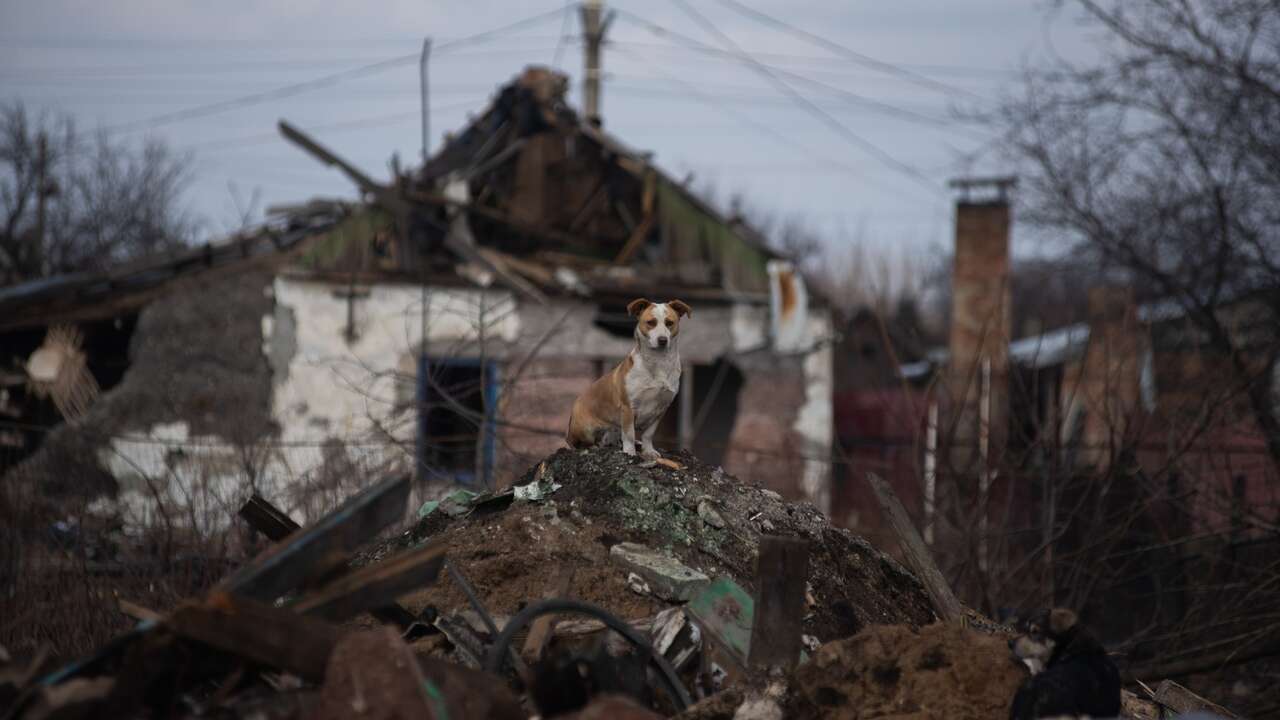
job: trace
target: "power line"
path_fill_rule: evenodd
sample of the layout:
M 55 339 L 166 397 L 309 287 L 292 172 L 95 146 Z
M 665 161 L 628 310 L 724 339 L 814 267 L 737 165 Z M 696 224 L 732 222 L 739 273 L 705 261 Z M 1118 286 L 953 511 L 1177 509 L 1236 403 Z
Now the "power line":
M 934 193 L 941 194 L 943 189 L 912 166 L 899 160 L 878 146 L 857 134 L 838 119 L 797 91 L 790 85 L 775 74 L 771 68 L 758 61 L 684 0 L 673 0 L 679 7 L 707 32 L 717 37 L 726 47 L 730 48 L 737 54 L 755 71 L 763 76 L 782 93 L 826 125 L 838 135 L 888 167 L 916 181 Z M 651 30 L 665 34 L 678 40 L 700 46 L 704 44 L 663 27 L 630 13 L 625 13 L 625 17 L 632 19 Z
M 392 68 L 415 63 L 420 59 L 417 52 L 326 75 L 312 80 L 287 85 L 274 89 L 158 115 L 145 119 L 106 128 L 109 133 L 133 131 L 216 114 L 235 109 L 289 97 L 332 85 L 344 81 L 379 73 Z M 469 44 L 486 41 L 494 36 L 538 23 L 562 13 L 562 7 L 551 11 L 537 14 L 495 29 L 479 33 L 442 44 L 435 49 L 437 53 L 446 51 Z
M 800 37 L 863 66 L 900 77 L 920 86 L 942 91 L 951 94 L 963 94 L 982 99 L 975 94 L 962 88 L 938 81 L 896 65 L 876 59 L 847 47 L 754 9 L 736 0 L 719 0 L 720 3 L 741 14 L 785 32 Z
M 840 162 L 811 149 L 795 140 L 791 137 L 764 123 L 760 123 L 741 113 L 728 111 L 717 99 L 709 96 L 693 84 L 666 72 L 659 70 L 668 81 L 679 86 L 696 99 L 718 111 L 730 116 L 745 126 L 771 138 L 784 145 L 797 149 L 824 164 L 831 165 L 857 176 L 866 177 L 858 168 Z M 621 48 L 615 48 L 616 51 L 635 57 L 631 52 Z

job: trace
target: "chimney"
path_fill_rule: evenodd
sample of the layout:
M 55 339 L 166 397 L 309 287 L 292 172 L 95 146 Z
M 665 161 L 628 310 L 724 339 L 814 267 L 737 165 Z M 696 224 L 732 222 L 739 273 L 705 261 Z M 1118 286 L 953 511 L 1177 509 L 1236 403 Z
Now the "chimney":
M 947 389 L 949 397 L 950 470 L 985 481 L 1001 457 L 1009 429 L 1009 367 L 1008 348 L 1011 334 L 1009 241 L 1011 216 L 1007 192 L 1017 182 L 1012 178 L 955 180 L 951 185 L 962 193 L 956 204 L 955 244 L 952 289 L 953 300 Z
M 1081 444 L 1085 445 L 1079 455 L 1080 462 L 1102 468 L 1123 448 L 1140 408 L 1143 360 L 1148 344 L 1137 320 L 1137 307 L 1132 287 L 1104 285 L 1091 288 L 1088 293 L 1088 321 L 1090 328 L 1089 343 L 1084 357 L 1080 386 L 1077 392 L 1086 412 Z
M 604 38 L 613 15 L 604 16 L 603 0 L 585 0 L 581 7 L 581 14 L 584 50 L 583 109 L 586 121 L 597 128 L 602 125 L 600 105 L 602 72 L 601 63 L 601 50 Z

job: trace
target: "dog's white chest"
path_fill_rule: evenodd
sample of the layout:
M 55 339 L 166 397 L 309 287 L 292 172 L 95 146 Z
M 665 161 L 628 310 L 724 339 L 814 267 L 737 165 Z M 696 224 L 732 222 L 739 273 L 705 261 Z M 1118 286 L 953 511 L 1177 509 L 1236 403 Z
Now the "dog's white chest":
M 678 358 L 656 362 L 637 355 L 625 379 L 625 383 L 628 399 L 635 414 L 635 426 L 639 431 L 657 422 L 669 406 L 679 389 L 681 368 Z

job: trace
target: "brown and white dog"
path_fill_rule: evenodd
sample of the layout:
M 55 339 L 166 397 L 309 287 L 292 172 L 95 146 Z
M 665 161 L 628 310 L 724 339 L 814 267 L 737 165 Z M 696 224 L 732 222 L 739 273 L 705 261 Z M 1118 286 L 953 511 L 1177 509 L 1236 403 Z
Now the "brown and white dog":
M 636 344 L 630 353 L 609 373 L 595 381 L 574 403 L 566 439 L 570 447 L 579 448 L 594 446 L 604 441 L 612 429 L 620 430 L 623 453 L 635 456 L 637 432 L 641 437 L 641 455 L 654 461 L 660 457 L 653 445 L 653 438 L 661 418 L 679 389 L 681 372 L 678 344 L 680 319 L 691 315 L 691 307 L 678 299 L 663 303 L 653 303 L 645 299 L 636 299 L 627 305 L 628 314 L 638 318 L 634 333 Z

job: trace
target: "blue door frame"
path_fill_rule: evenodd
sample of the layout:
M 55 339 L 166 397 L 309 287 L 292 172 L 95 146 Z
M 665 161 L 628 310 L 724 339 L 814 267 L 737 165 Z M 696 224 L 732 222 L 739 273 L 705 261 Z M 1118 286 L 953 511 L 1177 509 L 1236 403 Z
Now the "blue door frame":
M 427 355 L 419 355 L 417 367 L 416 390 L 417 411 L 416 460 L 419 477 L 447 477 L 455 483 L 471 487 L 478 485 L 491 489 L 496 458 L 496 410 L 500 386 L 500 368 L 496 361 L 484 361 L 484 379 L 483 396 L 485 409 L 482 438 L 482 457 L 479 478 L 475 471 L 465 472 L 444 472 L 428 467 L 426 462 L 428 441 L 430 431 L 427 421 L 430 397 L 429 372 L 433 363 L 448 367 L 480 367 L 481 360 L 474 358 L 432 358 Z

